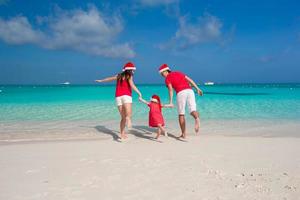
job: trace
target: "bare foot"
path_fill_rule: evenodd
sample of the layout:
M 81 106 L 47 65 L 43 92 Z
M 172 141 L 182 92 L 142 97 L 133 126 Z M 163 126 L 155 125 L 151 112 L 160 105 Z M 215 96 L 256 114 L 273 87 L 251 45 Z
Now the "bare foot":
M 195 129 L 196 135 L 199 131 L 200 127 L 200 119 L 198 118 L 196 119 L 195 120 Z
M 179 138 L 186 139 L 186 134 L 181 134 L 181 136 L 179 136 Z
M 165 138 L 166 137 L 168 137 L 168 134 L 166 130 L 164 133 Z
M 160 134 L 157 134 L 155 138 L 156 139 L 158 139 L 160 136 Z
M 122 135 L 121 133 L 121 139 L 127 139 L 128 138 L 127 134 L 123 133 Z
M 153 139 L 156 139 L 154 140 L 160 143 L 162 143 L 162 141 L 158 138 L 161 136 L 157 136 Z

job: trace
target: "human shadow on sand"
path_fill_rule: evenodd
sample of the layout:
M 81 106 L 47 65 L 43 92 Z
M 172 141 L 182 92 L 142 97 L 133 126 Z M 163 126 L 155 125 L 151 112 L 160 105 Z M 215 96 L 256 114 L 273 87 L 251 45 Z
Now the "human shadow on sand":
M 150 135 L 153 133 L 146 132 L 142 130 L 142 131 L 136 128 L 136 126 L 133 126 L 133 129 L 129 130 L 128 132 L 136 137 L 144 139 L 146 139 L 156 142 L 162 142 L 157 140 L 152 136 Z
M 102 133 L 112 136 L 113 140 L 117 142 L 120 142 L 120 138 L 121 139 L 118 135 L 118 132 L 117 132 L 106 127 L 101 125 L 93 127 L 99 132 Z
M 144 132 L 146 134 L 151 134 L 156 132 L 156 130 L 157 129 L 146 126 L 140 125 L 136 125 L 138 126 L 133 126 L 133 127 L 141 132 Z M 168 136 L 171 138 L 175 139 L 182 142 L 187 142 L 187 141 L 180 138 L 169 132 L 168 131 Z
M 113 140 L 117 142 L 121 142 L 121 139 L 118 134 L 119 134 L 119 132 L 108 128 L 105 126 L 99 125 L 94 127 L 98 132 L 106 134 L 112 136 Z M 157 142 L 161 142 L 151 136 L 152 133 L 151 132 L 139 131 L 137 128 L 136 131 L 134 126 L 133 129 L 129 130 L 128 129 L 128 134 L 131 134 L 138 138 L 146 139 Z
M 131 134 L 138 138 L 146 139 L 149 140 L 160 143 L 161 141 L 155 139 L 152 135 L 154 133 L 156 133 L 156 129 L 155 128 L 151 128 L 147 126 L 146 126 L 136 125 L 138 126 L 133 126 L 131 130 L 128 131 L 128 134 Z M 102 125 L 99 125 L 94 127 L 98 132 L 103 133 L 109 135 L 113 138 L 113 140 L 117 142 L 121 142 L 121 139 L 118 134 L 119 134 L 119 132 L 108 128 L 107 127 Z M 180 138 L 169 132 L 168 131 L 168 136 L 182 142 L 186 142 L 186 141 Z

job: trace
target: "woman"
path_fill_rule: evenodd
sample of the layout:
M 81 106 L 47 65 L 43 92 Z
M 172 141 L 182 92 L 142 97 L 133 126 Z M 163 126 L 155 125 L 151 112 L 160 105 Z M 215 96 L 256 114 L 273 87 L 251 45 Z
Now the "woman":
M 127 134 L 125 132 L 125 125 L 127 124 L 127 128 L 131 128 L 132 103 L 132 88 L 139 96 L 140 99 L 142 96 L 140 92 L 133 82 L 133 74 L 136 69 L 133 63 L 129 62 L 125 64 L 123 68 L 123 72 L 120 73 L 114 76 L 99 80 L 95 80 L 95 81 L 100 83 L 105 82 L 116 81 L 116 88 L 115 97 L 118 108 L 121 118 L 120 125 L 120 129 L 121 139 L 125 139 L 127 138 Z

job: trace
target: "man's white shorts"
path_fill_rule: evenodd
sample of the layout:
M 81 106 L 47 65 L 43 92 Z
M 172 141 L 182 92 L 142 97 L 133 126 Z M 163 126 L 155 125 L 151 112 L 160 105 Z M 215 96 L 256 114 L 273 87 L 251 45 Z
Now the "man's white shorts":
M 115 98 L 117 106 L 122 106 L 124 104 L 128 103 L 132 103 L 132 97 L 127 95 L 122 95 L 124 96 L 120 96 Z
M 185 113 L 186 102 L 188 105 L 189 113 L 196 111 L 196 104 L 194 91 L 191 89 L 187 89 L 180 91 L 177 95 L 177 106 L 178 114 L 180 115 L 184 115 Z

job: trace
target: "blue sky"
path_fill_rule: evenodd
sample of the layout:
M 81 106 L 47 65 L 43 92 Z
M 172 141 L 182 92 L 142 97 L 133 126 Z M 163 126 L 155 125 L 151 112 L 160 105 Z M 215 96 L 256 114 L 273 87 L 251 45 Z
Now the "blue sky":
M 137 70 L 135 77 L 136 83 L 164 83 L 156 71 L 161 63 L 168 63 L 173 70 L 179 70 L 184 72 L 199 83 L 212 80 L 219 83 L 288 82 L 300 82 L 300 2 L 295 0 L 259 1 L 254 0 L 234 1 L 161 0 L 79 1 L 69 1 L 65 0 L 57 1 L 44 0 L 43 2 L 36 0 L 29 0 L 25 2 L 21 0 L 0 0 L 0 84 L 55 84 L 67 81 L 79 84 L 90 84 L 95 79 L 118 73 L 125 62 L 132 61 L 136 64 Z

